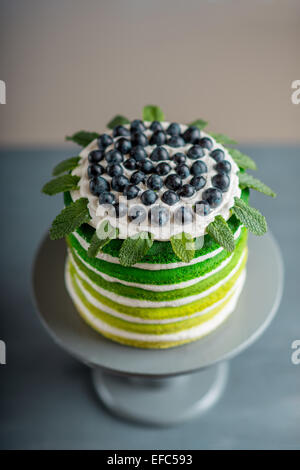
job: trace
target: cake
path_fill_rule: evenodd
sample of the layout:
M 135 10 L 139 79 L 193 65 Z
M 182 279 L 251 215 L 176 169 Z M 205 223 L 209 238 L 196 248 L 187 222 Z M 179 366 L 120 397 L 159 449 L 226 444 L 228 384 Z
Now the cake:
M 197 120 L 187 125 L 166 121 L 160 107 L 146 106 L 143 111 L 143 119 L 130 120 L 122 116 L 114 118 L 103 133 L 81 131 L 68 138 L 84 147 L 79 156 L 69 158 L 56 166 L 53 173 L 55 177 L 43 187 L 43 192 L 50 195 L 63 192 L 65 207 L 53 222 L 50 232 L 51 239 L 66 238 L 68 253 L 65 266 L 65 281 L 70 297 L 83 320 L 102 335 L 113 341 L 138 348 L 169 348 L 200 339 L 222 325 L 235 309 L 246 279 L 247 247 L 248 230 L 262 236 L 267 230 L 266 221 L 260 212 L 249 205 L 249 187 L 271 196 L 276 196 L 272 190 L 245 170 L 255 170 L 256 166 L 253 160 L 233 147 L 236 143 L 224 135 L 203 131 L 207 123 Z

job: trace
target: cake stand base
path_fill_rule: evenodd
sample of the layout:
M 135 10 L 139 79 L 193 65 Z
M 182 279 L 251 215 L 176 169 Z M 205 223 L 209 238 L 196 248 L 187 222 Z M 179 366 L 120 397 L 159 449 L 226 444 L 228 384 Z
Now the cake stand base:
M 107 373 L 98 368 L 92 369 L 92 379 L 97 394 L 106 408 L 119 417 L 142 423 L 163 426 L 170 426 L 199 416 L 211 408 L 221 397 L 227 382 L 229 366 L 227 361 L 192 374 L 160 379 L 125 377 Z
M 224 389 L 228 373 L 228 360 L 242 352 L 261 336 L 271 322 L 278 308 L 282 294 L 283 284 L 283 266 L 279 247 L 271 234 L 261 237 L 249 237 L 249 256 L 246 282 L 235 310 L 223 324 L 212 333 L 196 341 L 181 346 L 163 350 L 138 349 L 113 342 L 96 332 L 81 319 L 66 290 L 64 279 L 64 268 L 66 253 L 66 247 L 64 239 L 53 243 L 47 235 L 42 242 L 37 254 L 33 270 L 33 283 L 34 299 L 39 316 L 48 332 L 57 344 L 78 360 L 92 368 L 93 382 L 98 395 L 105 406 L 120 417 L 154 425 L 171 425 L 198 416 L 215 404 Z

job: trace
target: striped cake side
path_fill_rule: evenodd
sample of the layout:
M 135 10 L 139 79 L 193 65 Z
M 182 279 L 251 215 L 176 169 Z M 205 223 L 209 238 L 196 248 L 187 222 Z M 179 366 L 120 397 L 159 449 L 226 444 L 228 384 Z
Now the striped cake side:
M 96 258 L 89 258 L 87 254 L 88 244 L 81 233 L 76 232 L 67 237 L 69 253 L 66 265 L 66 284 L 71 297 L 83 319 L 103 335 L 121 343 L 141 348 L 166 348 L 196 340 L 217 328 L 230 314 L 234 309 L 245 279 L 245 268 L 247 257 L 247 230 L 238 226 L 235 232 L 236 247 L 233 253 L 228 253 L 223 249 L 218 248 L 201 255 L 201 250 L 189 264 L 180 262 L 158 263 L 147 263 L 129 268 L 119 265 L 118 258 L 101 252 Z

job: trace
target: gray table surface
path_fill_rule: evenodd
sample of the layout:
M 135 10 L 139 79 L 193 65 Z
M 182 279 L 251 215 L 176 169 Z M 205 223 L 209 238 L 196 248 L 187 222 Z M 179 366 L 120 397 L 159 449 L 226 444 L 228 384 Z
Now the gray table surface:
M 36 149 L 0 151 L 1 230 L 1 304 L 0 337 L 7 344 L 7 365 L 0 365 L 0 448 L 5 449 L 164 449 L 285 449 L 300 448 L 300 367 L 291 363 L 291 342 L 300 338 L 299 286 L 300 262 L 298 235 L 300 231 L 299 208 L 300 147 L 246 146 L 241 147 L 255 158 L 259 166 L 259 177 L 274 188 L 280 194 L 275 201 L 260 194 L 253 194 L 252 203 L 266 215 L 270 226 L 282 249 L 286 271 L 284 295 L 278 314 L 270 328 L 257 343 L 231 362 L 230 380 L 224 396 L 214 409 L 204 416 L 174 428 L 149 428 L 121 421 L 109 414 L 98 401 L 91 384 L 89 370 L 77 362 L 56 346 L 44 330 L 34 310 L 31 298 L 31 266 L 35 251 L 49 224 L 62 207 L 61 196 L 49 198 L 40 194 L 40 186 L 48 180 L 53 166 L 62 159 L 75 154 L 73 146 L 67 145 L 63 149 L 41 150 Z

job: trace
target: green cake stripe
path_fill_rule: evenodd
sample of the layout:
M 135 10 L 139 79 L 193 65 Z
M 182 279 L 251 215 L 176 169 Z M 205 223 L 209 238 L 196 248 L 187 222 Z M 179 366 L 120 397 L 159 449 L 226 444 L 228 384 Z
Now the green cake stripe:
M 178 299 L 187 297 L 192 295 L 196 295 L 208 289 L 222 280 L 231 273 L 238 263 L 243 253 L 246 243 L 246 239 L 240 242 L 233 255 L 229 263 L 221 270 L 201 281 L 188 287 L 161 292 L 147 290 L 136 287 L 128 286 L 115 282 L 111 282 L 104 279 L 101 275 L 96 273 L 83 264 L 81 260 L 77 256 L 75 252 L 71 249 L 71 252 L 75 263 L 79 270 L 83 272 L 92 282 L 107 292 L 107 296 L 109 297 L 109 292 L 112 292 L 120 296 L 125 297 L 142 300 L 146 300 L 156 302 L 177 300 Z
M 66 238 L 69 245 L 73 251 L 75 250 L 79 257 L 96 270 L 100 272 L 116 278 L 121 281 L 123 280 L 140 284 L 167 285 L 175 284 L 186 281 L 191 280 L 204 275 L 215 269 L 224 261 L 232 255 L 224 250 L 214 257 L 198 263 L 187 266 L 175 268 L 171 270 L 148 271 L 148 270 L 131 267 L 126 267 L 96 258 L 91 258 L 87 255 L 87 251 L 82 247 L 74 235 L 72 234 Z M 247 236 L 245 228 L 242 228 L 241 234 L 236 243 L 235 253 L 242 242 L 243 243 Z
M 88 310 L 93 315 L 109 325 L 117 328 L 121 330 L 144 334 L 158 335 L 179 332 L 201 324 L 209 320 L 221 311 L 231 298 L 231 296 L 207 314 L 186 320 L 164 324 L 144 324 L 131 322 L 118 318 L 106 313 L 98 308 L 88 301 L 84 293 L 80 288 L 76 281 L 76 276 L 75 271 L 70 270 L 72 286 L 82 303 Z
M 176 341 L 154 341 L 152 342 L 148 341 L 144 341 L 129 339 L 109 333 L 103 330 L 96 326 L 86 317 L 84 313 L 81 309 L 79 305 L 74 302 L 75 305 L 79 314 L 86 323 L 98 333 L 111 340 L 117 342 L 126 346 L 134 347 L 146 349 L 164 349 L 179 346 L 195 341 L 199 339 L 199 337 Z M 203 337 L 210 333 L 210 332 L 200 336 Z
M 175 263 L 180 261 L 174 253 L 170 242 L 166 242 L 154 241 L 154 242 L 151 248 L 141 262 L 152 264 L 162 264 Z M 203 247 L 195 251 L 195 257 L 203 256 L 214 251 L 220 247 L 209 235 L 205 235 Z M 103 252 L 114 257 L 119 257 L 119 251 L 122 244 L 122 240 L 113 240 L 103 248 Z M 95 230 L 93 227 L 88 224 L 83 224 L 77 231 L 82 238 L 89 244 Z M 228 223 L 233 232 L 237 230 L 241 224 L 234 215 L 229 218 Z M 241 197 L 246 203 L 249 198 L 249 188 L 242 189 Z M 72 201 L 71 194 L 67 191 L 64 195 L 64 201 L 65 205 L 69 205 Z
M 233 286 L 244 267 L 246 262 L 247 257 L 246 254 L 237 272 L 226 282 L 216 290 L 210 294 L 200 299 L 181 306 L 167 307 L 159 307 L 155 308 L 151 307 L 132 307 L 118 303 L 107 297 L 105 297 L 98 292 L 89 284 L 80 277 L 80 280 L 86 290 L 98 301 L 112 309 L 118 312 L 142 318 L 157 319 L 169 319 L 192 314 L 199 312 L 211 306 L 223 298 Z M 74 272 L 76 271 L 73 265 Z

